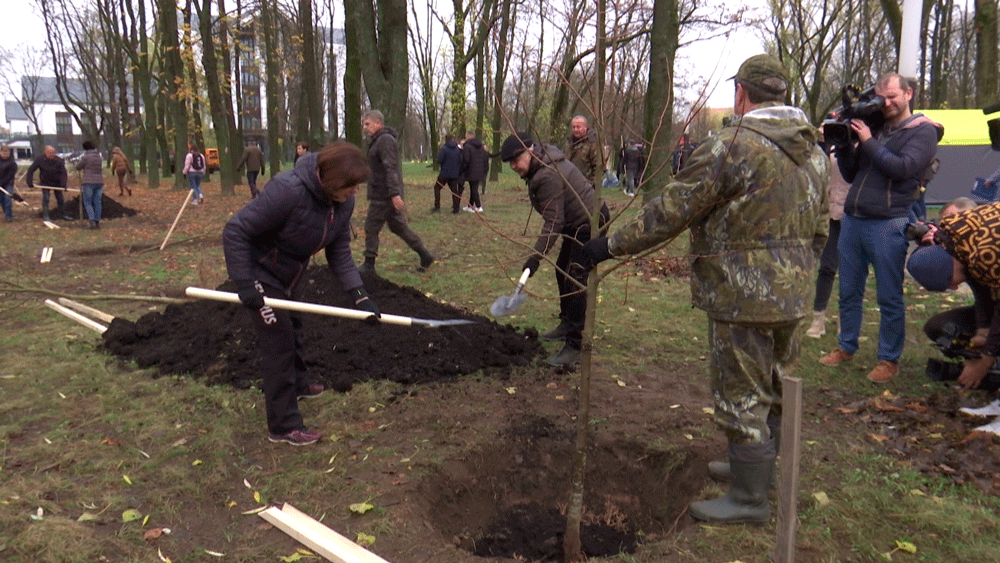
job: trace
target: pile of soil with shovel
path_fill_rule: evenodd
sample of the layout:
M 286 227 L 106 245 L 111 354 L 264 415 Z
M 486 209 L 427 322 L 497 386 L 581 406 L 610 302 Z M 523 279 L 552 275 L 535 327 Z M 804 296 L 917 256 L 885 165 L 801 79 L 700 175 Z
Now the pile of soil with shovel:
M 312 314 L 298 313 L 302 323 L 300 334 L 304 359 L 311 377 L 324 382 L 330 388 L 346 392 L 355 382 L 384 379 L 407 384 L 444 380 L 481 371 L 493 377 L 506 378 L 514 368 L 531 364 L 544 353 L 535 330 L 522 331 L 432 300 L 413 288 L 401 287 L 377 276 L 366 276 L 365 287 L 382 312 L 431 320 L 468 319 L 474 323 L 436 328 L 380 324 L 373 327 L 361 321 Z M 134 361 L 142 368 L 157 367 L 159 374 L 189 374 L 210 384 L 229 383 L 243 389 L 259 378 L 257 342 L 247 311 L 239 305 L 210 300 L 168 306 L 163 313 L 148 313 L 133 323 L 116 317 L 103 336 L 105 348 L 115 355 Z M 351 303 L 328 268 L 319 266 L 308 269 L 296 300 L 351 309 Z M 230 281 L 217 289 L 232 292 L 236 291 Z
M 138 212 L 119 203 L 106 195 L 102 194 L 101 203 L 102 208 L 101 219 L 104 220 L 135 216 Z M 81 208 L 79 195 L 65 202 L 64 210 L 66 216 L 73 220 L 77 220 L 81 218 L 80 212 Z M 54 207 L 50 207 L 50 216 L 53 218 L 59 218 L 57 211 Z M 50 198 L 50 206 L 56 205 L 54 196 Z M 42 211 L 39 211 L 37 215 L 40 218 L 44 217 Z

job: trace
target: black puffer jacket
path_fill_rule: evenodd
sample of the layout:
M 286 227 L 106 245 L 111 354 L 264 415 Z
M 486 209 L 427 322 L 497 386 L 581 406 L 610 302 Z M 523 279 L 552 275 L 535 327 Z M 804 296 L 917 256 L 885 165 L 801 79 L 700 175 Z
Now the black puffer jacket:
M 549 251 L 563 233 L 572 236 L 580 229 L 590 224 L 590 211 L 593 207 L 594 197 L 593 185 L 575 165 L 555 146 L 535 144 L 534 148 L 537 158 L 533 158 L 526 179 L 530 198 L 533 208 L 543 216 L 543 226 L 534 246 L 536 252 L 543 255 Z
M 484 147 L 482 141 L 477 136 L 466 141 L 463 147 L 463 170 L 462 177 L 471 182 L 484 182 L 489 171 L 489 154 Z
M 322 191 L 318 180 L 316 155 L 308 152 L 299 159 L 293 170 L 280 173 L 270 180 L 261 194 L 233 216 L 223 228 L 224 251 L 229 277 L 235 281 L 258 280 L 265 284 L 282 289 L 291 296 L 312 255 L 324 249 L 328 263 L 346 291 L 363 285 L 352 257 L 350 246 L 350 222 L 355 202 L 353 197 L 342 203 L 331 204 Z
M 0 187 L 7 188 L 13 186 L 15 177 L 18 169 L 18 166 L 13 154 L 10 154 L 7 159 L 0 158 Z
M 401 177 L 401 165 L 396 131 L 388 127 L 384 126 L 373 134 L 370 140 L 367 152 L 368 162 L 371 172 L 367 195 L 367 200 L 386 200 L 398 195 L 403 198 L 403 185 Z

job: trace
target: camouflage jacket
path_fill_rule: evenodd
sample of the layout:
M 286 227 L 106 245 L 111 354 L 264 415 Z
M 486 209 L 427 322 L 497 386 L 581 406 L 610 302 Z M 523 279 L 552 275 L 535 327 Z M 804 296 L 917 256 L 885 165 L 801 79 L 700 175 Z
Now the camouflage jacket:
M 578 139 L 571 136 L 568 140 L 564 152 L 566 157 L 582 171 L 585 177 L 589 180 L 596 186 L 601 179 L 603 172 L 603 164 L 601 161 L 596 138 L 594 134 L 588 132 L 587 136 Z
M 828 234 L 828 202 L 829 160 L 816 143 L 818 133 L 799 108 L 764 102 L 700 144 L 680 173 L 630 221 L 608 238 L 611 255 L 631 255 L 669 241 L 690 228 L 692 303 L 718 321 L 746 323 L 777 323 L 798 319 L 810 312 L 817 261 Z

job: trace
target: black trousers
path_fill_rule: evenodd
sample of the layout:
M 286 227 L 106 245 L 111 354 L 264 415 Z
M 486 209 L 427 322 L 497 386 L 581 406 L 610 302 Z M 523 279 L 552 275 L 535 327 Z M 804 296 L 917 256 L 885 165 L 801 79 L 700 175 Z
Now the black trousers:
M 297 333 L 302 321 L 290 312 L 266 306 L 256 311 L 249 311 L 259 342 L 260 366 L 263 378 L 262 385 L 264 395 L 268 429 L 272 434 L 284 434 L 304 427 L 303 418 L 298 408 L 297 398 L 308 386 L 305 363 L 300 353 L 300 341 Z M 288 298 L 280 289 L 258 283 L 257 289 L 264 295 L 271 298 Z
M 442 189 L 447 186 L 452 196 L 452 202 L 453 212 L 459 211 L 460 207 L 460 202 L 461 190 L 458 178 L 446 178 L 439 176 L 435 184 L 434 191 L 434 208 L 439 210 Z
M 556 262 L 556 279 L 560 297 L 560 320 L 568 325 L 566 341 L 573 348 L 580 349 L 586 311 L 586 289 L 589 273 L 572 264 L 582 262 L 580 254 L 583 245 L 592 238 L 589 224 L 574 230 L 568 228 L 562 232 L 562 242 Z M 600 226 L 606 224 L 609 218 L 609 209 L 602 204 Z

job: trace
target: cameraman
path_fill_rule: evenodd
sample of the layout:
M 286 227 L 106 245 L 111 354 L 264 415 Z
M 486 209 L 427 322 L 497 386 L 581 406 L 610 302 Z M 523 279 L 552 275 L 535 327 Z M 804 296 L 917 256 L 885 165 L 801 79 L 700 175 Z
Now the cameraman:
M 898 373 L 898 362 L 904 346 L 905 322 L 903 295 L 903 271 L 908 244 L 904 232 L 911 219 L 910 211 L 918 196 L 920 181 L 935 155 L 938 142 L 943 134 L 943 127 L 920 114 L 913 115 L 909 106 L 914 92 L 906 79 L 897 74 L 888 74 L 879 79 L 874 92 L 884 99 L 881 111 L 885 121 L 874 133 L 863 119 L 851 119 L 850 127 L 858 141 L 857 145 L 845 144 L 836 148 L 838 165 L 844 179 L 852 183 L 846 201 L 839 242 L 840 310 L 840 329 L 838 347 L 820 359 L 821 364 L 832 367 L 851 360 L 858 349 L 864 296 L 869 265 L 874 269 L 881 320 L 879 332 L 878 363 L 867 378 L 874 382 L 888 381 Z
M 960 341 L 968 341 L 968 350 L 958 382 L 968 389 L 996 390 L 1000 385 L 1000 381 L 987 375 L 1000 351 L 1000 309 L 996 306 L 1000 291 L 1000 273 L 997 252 L 1000 247 L 1000 203 L 991 203 L 953 214 L 942 219 L 939 227 L 931 226 L 926 240 L 934 243 L 919 248 L 912 253 L 907 269 L 917 282 L 930 291 L 943 291 L 957 288 L 963 281 L 969 284 L 975 298 L 974 307 L 960 307 L 933 317 L 925 326 L 926 334 L 935 340 L 951 332 L 950 336 Z M 949 331 L 943 327 L 951 322 L 956 329 Z

